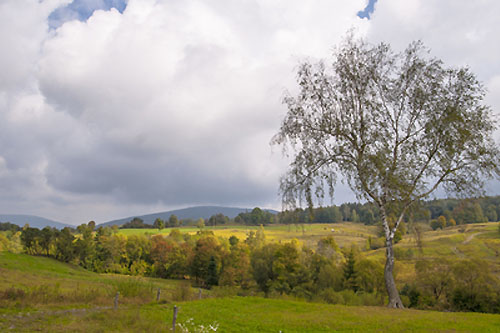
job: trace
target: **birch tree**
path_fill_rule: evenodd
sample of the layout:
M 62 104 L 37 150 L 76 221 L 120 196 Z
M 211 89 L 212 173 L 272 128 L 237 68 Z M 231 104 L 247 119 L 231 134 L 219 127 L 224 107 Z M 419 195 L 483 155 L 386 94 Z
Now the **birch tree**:
M 482 103 L 486 91 L 469 68 L 446 67 L 441 60 L 432 57 L 420 41 L 410 43 L 404 51 L 395 53 L 387 43 L 373 45 L 350 34 L 334 49 L 332 62 L 328 64 L 323 61 L 317 63 L 305 62 L 298 67 L 297 80 L 300 89 L 295 97 L 288 92 L 283 99 L 288 110 L 277 133 L 270 143 L 284 146 L 284 153 L 293 157 L 288 171 L 282 178 L 280 188 L 284 204 L 292 207 L 305 200 L 309 206 L 327 196 L 333 196 L 337 179 L 346 182 L 360 200 L 368 200 L 378 206 L 385 234 L 386 260 L 384 276 L 389 299 L 389 307 L 403 307 L 393 276 L 394 262 L 393 240 L 397 229 L 411 206 L 441 187 L 450 192 L 472 195 L 480 193 L 485 180 L 499 175 L 498 160 L 499 150 L 492 137 L 496 124 L 491 108 Z M 394 223 L 389 221 L 389 215 L 395 216 Z

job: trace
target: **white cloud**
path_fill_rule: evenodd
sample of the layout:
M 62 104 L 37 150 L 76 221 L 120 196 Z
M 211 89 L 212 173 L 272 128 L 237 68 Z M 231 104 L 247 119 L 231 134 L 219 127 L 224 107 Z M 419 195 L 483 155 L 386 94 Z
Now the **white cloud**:
M 10 142 L 10 151 L 2 144 L 2 171 L 0 181 L 14 189 L 22 177 L 26 184 L 15 189 L 16 199 L 4 193 L 0 210 L 11 209 L 74 222 L 109 219 L 129 214 L 134 209 L 140 213 L 176 206 L 201 203 L 244 205 L 277 205 L 278 178 L 286 165 L 278 152 L 272 154 L 268 143 L 285 111 L 280 102 L 284 89 L 293 86 L 294 70 L 299 60 L 305 57 L 319 58 L 327 56 L 346 30 L 354 25 L 365 26 L 366 22 L 358 19 L 355 14 L 365 5 L 363 0 L 340 4 L 325 0 L 316 2 L 290 1 L 156 1 L 130 0 L 124 12 L 97 10 L 86 22 L 68 21 L 52 32 L 47 29 L 47 17 L 61 2 L 24 1 L 21 10 L 32 13 L 33 19 L 23 22 L 38 32 L 32 36 L 7 28 L 8 36 L 0 40 L 27 38 L 33 50 L 18 47 L 28 60 L 14 54 L 11 59 L 20 59 L 21 69 L 11 75 L 19 84 L 16 94 L 10 92 L 13 82 L 5 82 L 0 94 L 5 142 Z M 14 0 L 7 6 L 18 6 Z

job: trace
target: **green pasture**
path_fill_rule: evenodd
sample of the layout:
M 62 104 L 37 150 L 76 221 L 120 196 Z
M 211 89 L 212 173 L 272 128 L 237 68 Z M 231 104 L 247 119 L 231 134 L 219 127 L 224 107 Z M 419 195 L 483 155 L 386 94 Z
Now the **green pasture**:
M 459 313 L 390 309 L 383 307 L 364 307 L 318 304 L 291 300 L 282 300 L 253 297 L 229 297 L 227 298 L 212 298 L 195 301 L 176 303 L 179 309 L 177 323 L 189 329 L 189 332 L 212 332 L 201 328 L 217 327 L 217 332 L 332 332 L 336 331 L 367 332 L 496 332 L 500 331 L 500 315 L 472 313 Z M 9 322 L 10 331 L 27 332 L 36 331 L 55 332 L 167 332 L 172 326 L 173 304 L 164 304 L 151 303 L 143 305 L 126 305 L 116 310 L 108 309 L 96 311 L 56 313 L 43 316 L 34 315 L 17 318 L 17 322 Z M 176 332 L 185 332 L 178 325 Z
M 121 304 L 142 304 L 155 300 L 157 289 L 161 289 L 162 299 L 184 299 L 179 293 L 184 287 L 180 281 L 109 274 L 99 274 L 88 271 L 80 267 L 59 262 L 51 258 L 30 256 L 25 254 L 14 254 L 7 252 L 0 252 L 0 314 L 24 312 L 35 309 L 58 309 L 103 306 L 112 306 L 116 292 L 120 293 L 119 300 Z M 189 292 L 194 296 L 194 291 Z
M 367 226 L 357 223 L 345 222 L 347 223 L 325 224 L 308 224 L 286 225 L 272 225 L 264 226 L 263 228 L 267 241 L 289 241 L 296 238 L 301 243 L 313 247 L 315 247 L 319 239 L 326 236 L 333 236 L 339 246 L 350 246 L 353 242 L 359 246 L 364 246 L 368 237 L 377 237 L 377 226 Z M 241 240 L 246 239 L 251 231 L 256 232 L 262 227 L 258 226 L 233 226 L 204 227 L 203 230 L 207 231 L 211 231 L 217 236 L 227 238 L 234 235 Z M 156 235 L 158 234 L 167 235 L 173 230 L 170 228 L 160 230 L 156 229 L 119 229 L 119 233 L 125 235 L 143 234 Z M 200 229 L 196 227 L 181 227 L 177 228 L 181 233 L 196 234 Z

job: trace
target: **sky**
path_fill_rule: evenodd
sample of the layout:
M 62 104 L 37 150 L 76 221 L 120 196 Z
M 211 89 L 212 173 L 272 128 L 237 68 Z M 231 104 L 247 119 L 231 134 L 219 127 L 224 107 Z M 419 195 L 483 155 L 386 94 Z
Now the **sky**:
M 288 162 L 279 149 L 269 144 L 286 112 L 286 108 L 281 102 L 285 91 L 296 91 L 295 72 L 300 61 L 328 59 L 334 47 L 351 28 L 374 43 L 386 41 L 399 51 L 418 38 L 449 66 L 469 66 L 489 91 L 486 100 L 498 115 L 500 108 L 500 19 L 500 2 L 493 0 L 471 1 L 439 0 L 310 0 L 217 0 L 1 0 L 0 5 L 0 158 L 0 213 L 37 215 L 68 223 L 79 224 L 93 220 L 99 223 L 118 218 L 198 205 L 280 208 L 279 178 L 286 171 Z M 355 201 L 355 196 L 341 183 L 333 202 Z M 489 194 L 500 194 L 500 183 L 489 182 L 486 189 Z

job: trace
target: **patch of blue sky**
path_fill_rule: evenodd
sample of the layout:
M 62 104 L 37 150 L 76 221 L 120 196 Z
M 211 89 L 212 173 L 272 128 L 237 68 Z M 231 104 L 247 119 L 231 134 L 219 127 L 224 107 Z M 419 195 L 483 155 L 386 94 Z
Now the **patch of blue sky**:
M 357 16 L 361 18 L 365 18 L 370 19 L 370 15 L 374 12 L 374 7 L 377 0 L 369 0 L 367 5 L 363 10 L 358 12 L 357 15 Z
M 121 13 L 125 10 L 128 0 L 74 0 L 70 4 L 58 8 L 49 15 L 49 27 L 53 29 L 57 28 L 67 21 L 74 20 L 85 21 L 92 15 L 95 10 L 110 10 L 111 8 L 115 8 Z

